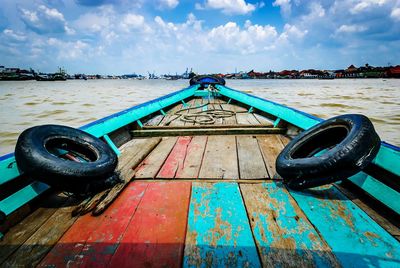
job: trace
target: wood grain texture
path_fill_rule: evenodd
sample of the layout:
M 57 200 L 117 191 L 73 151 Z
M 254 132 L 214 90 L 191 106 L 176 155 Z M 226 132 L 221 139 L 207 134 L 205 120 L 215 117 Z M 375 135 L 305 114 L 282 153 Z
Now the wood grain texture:
M 240 184 L 240 187 L 254 236 L 262 262 L 264 267 L 341 267 L 326 242 L 322 239 L 288 192 L 281 184 L 277 184 L 273 182 L 259 184 Z
M 158 114 L 160 115 L 154 115 L 156 116 L 152 117 L 144 123 L 144 126 L 156 126 L 160 124 L 164 117 L 162 114 Z
M 76 217 L 71 217 L 71 211 L 74 209 L 76 200 L 70 198 L 68 202 L 62 207 L 57 209 L 57 211 L 40 226 L 33 235 L 28 238 L 23 245 L 16 250 L 2 265 L 5 267 L 30 266 L 36 266 L 42 259 L 52 248 L 62 236 L 76 220 Z
M 165 161 L 163 165 L 157 175 L 156 178 L 175 178 L 178 169 L 182 169 L 184 166 L 184 161 L 185 163 L 188 147 L 192 139 L 192 137 L 186 136 L 183 137 L 179 137 L 176 143 L 171 152 Z
M 264 135 L 262 136 L 257 136 L 258 143 L 262 153 L 270 178 L 277 179 L 281 179 L 281 178 L 276 172 L 275 164 L 277 156 L 278 156 L 281 151 L 282 151 L 283 147 L 278 136 L 279 135 Z
M 173 106 L 170 110 L 167 111 L 167 115 L 164 116 L 164 117 L 159 124 L 160 125 L 170 125 L 173 121 L 180 120 L 176 118 L 180 117 L 176 115 L 175 116 L 175 111 L 176 112 L 183 108 L 183 104 L 181 103 L 177 103 L 177 104 Z
M 194 136 L 191 140 L 187 147 L 186 154 L 183 160 L 182 165 L 179 166 L 176 172 L 175 178 L 184 179 L 194 179 L 198 178 L 207 141 L 207 136 Z
M 253 114 L 258 121 L 259 121 L 261 125 L 269 126 L 273 126 L 273 122 L 267 118 L 263 116 L 256 113 L 253 113 Z
M 184 267 L 260 267 L 259 259 L 243 203 L 237 183 L 204 183 L 194 182 L 192 188 L 192 193 L 190 205 L 184 259 Z
M 209 136 L 208 139 L 199 176 L 200 179 L 204 178 L 221 179 L 239 179 L 238 166 L 237 154 L 236 141 L 235 136 Z
M 223 123 L 223 124 L 230 125 L 234 125 L 238 124 L 236 118 L 236 117 L 234 114 L 233 116 L 224 118 Z M 222 104 L 220 105 L 222 110 L 225 110 L 232 111 L 230 106 L 228 105 L 230 104 Z
M 68 198 L 62 194 L 54 194 L 41 202 L 40 207 L 33 212 L 20 222 L 14 226 L 6 233 L 4 237 L 0 242 L 0 266 L 6 259 L 26 242 L 58 209 L 61 206 L 66 202 Z
M 319 232 L 330 247 L 343 267 L 364 267 L 368 266 L 381 267 L 397 267 L 400 263 L 400 243 L 378 224 L 371 219 L 368 215 L 352 202 L 335 187 L 330 185 L 298 192 L 294 191 L 289 191 L 312 224 Z
M 248 124 L 246 127 L 230 128 L 223 128 L 219 127 L 213 128 L 202 128 L 174 129 L 160 129 L 132 130 L 131 132 L 132 136 L 136 138 L 141 137 L 158 137 L 181 136 L 185 136 L 208 135 L 252 135 L 275 134 L 279 134 L 283 133 L 287 130 L 283 128 L 263 127 L 251 127 L 250 128 Z M 213 126 L 217 126 L 219 125 L 211 125 Z M 225 125 L 220 125 L 221 126 Z
M 156 148 L 146 157 L 138 167 L 135 172 L 135 178 L 143 179 L 146 178 L 155 178 L 161 167 L 171 151 L 177 140 L 177 137 L 170 137 L 166 138 L 163 138 Z
M 67 231 L 43 260 L 39 266 L 47 267 L 51 266 L 56 267 L 62 267 L 69 266 L 75 267 L 85 265 L 102 266 L 106 266 L 119 243 L 126 228 L 147 188 L 148 183 L 140 182 L 132 182 L 126 187 L 122 193 L 106 212 L 100 216 L 94 217 L 89 214 L 80 217 L 72 227 Z
M 236 119 L 238 124 L 249 125 L 260 125 L 260 123 L 253 114 L 254 113 L 237 113 L 236 115 Z
M 181 267 L 185 237 L 191 186 L 190 182 L 162 182 L 150 183 L 146 192 L 121 241 L 121 243 L 111 260 L 110 267 Z
M 120 161 L 117 170 L 119 171 L 122 182 L 118 184 L 109 190 L 105 196 L 100 201 L 96 206 L 93 211 L 93 215 L 98 215 L 102 213 L 114 200 L 124 188 L 131 180 L 134 175 L 134 170 L 152 151 L 161 141 L 161 138 L 157 138 L 147 139 L 138 140 L 134 146 L 128 146 L 124 147 L 121 151 L 121 157 L 126 161 Z
M 257 140 L 255 136 L 237 136 L 236 138 L 237 142 L 238 158 L 239 167 L 240 179 L 264 179 L 269 178 L 267 170 L 264 163 L 263 157 L 258 144 Z
M 336 187 L 343 193 L 354 203 L 364 211 L 376 222 L 380 225 L 386 230 L 394 237 L 400 236 L 400 222 L 398 221 L 399 217 L 396 218 L 392 215 L 388 215 L 386 211 L 382 210 L 381 203 L 375 202 L 371 204 L 371 200 L 369 196 L 365 193 L 361 195 L 357 192 L 352 191 L 356 185 L 351 188 L 347 187 L 352 183 L 335 183 L 335 187 Z

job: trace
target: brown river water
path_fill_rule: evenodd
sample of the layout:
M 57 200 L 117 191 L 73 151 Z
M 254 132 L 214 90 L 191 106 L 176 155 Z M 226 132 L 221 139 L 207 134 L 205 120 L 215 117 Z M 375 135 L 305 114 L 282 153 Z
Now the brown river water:
M 42 124 L 61 124 L 78 127 L 111 114 L 188 86 L 188 80 L 167 81 L 163 80 L 96 80 L 90 81 L 72 80 L 56 82 L 20 81 L 0 82 L 0 155 L 12 152 L 18 136 L 23 130 L 29 127 Z M 227 86 L 301 110 L 325 119 L 337 115 L 348 113 L 362 113 L 370 118 L 382 140 L 400 146 L 400 79 L 337 79 L 333 80 L 227 80 Z

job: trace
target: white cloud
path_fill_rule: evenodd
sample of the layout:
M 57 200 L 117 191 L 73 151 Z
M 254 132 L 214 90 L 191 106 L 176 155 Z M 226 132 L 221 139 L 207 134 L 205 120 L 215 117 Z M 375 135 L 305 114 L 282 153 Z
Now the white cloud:
M 214 9 L 218 9 L 222 10 L 223 13 L 228 14 L 237 14 L 242 15 L 247 14 L 252 12 L 256 9 L 256 5 L 248 3 L 247 4 L 245 0 L 207 0 L 203 7 L 199 4 L 196 4 L 196 9 L 202 9 L 207 8 Z
M 27 36 L 21 33 L 17 33 L 10 29 L 5 29 L 3 32 L 3 33 L 9 40 L 17 42 L 23 42 L 27 40 Z
M 104 28 L 108 28 L 111 24 L 110 18 L 104 14 L 96 12 L 97 13 L 86 13 L 79 17 L 79 18 L 75 23 L 77 29 L 78 27 L 83 30 L 91 32 L 99 32 L 103 30 Z
M 179 3 L 179 0 L 159 0 L 159 4 L 161 8 L 173 9 L 177 7 Z
M 47 40 L 47 44 L 54 49 L 55 49 L 59 59 L 72 60 L 77 59 L 81 59 L 86 57 L 90 49 L 90 45 L 80 40 L 76 41 L 63 41 L 59 39 L 55 38 L 50 38 Z
M 368 29 L 364 26 L 360 25 L 342 25 L 338 28 L 337 33 L 355 33 L 362 32 Z
M 390 16 L 393 20 L 397 21 L 400 21 L 400 7 L 398 7 L 394 8 L 391 12 Z
M 40 34 L 53 33 L 63 33 L 72 34 L 75 32 L 70 28 L 69 28 L 63 14 L 54 8 L 49 8 L 44 5 L 40 5 L 36 11 L 32 11 L 22 8 L 20 10 L 21 14 L 21 18 L 27 27 L 33 31 Z
M 145 21 L 144 16 L 131 13 L 125 15 L 121 23 L 122 28 L 128 31 L 131 29 L 140 29 L 145 26 Z
M 250 21 L 246 21 L 244 28 L 242 28 L 234 22 L 229 22 L 224 25 L 221 25 L 210 30 L 207 35 L 206 44 L 205 48 L 214 51 L 228 51 L 243 54 L 256 53 L 262 51 L 272 43 L 276 42 L 278 34 L 274 26 L 266 25 L 252 25 Z
M 273 2 L 273 6 L 279 6 L 281 9 L 281 13 L 282 11 L 283 15 L 288 16 L 291 14 L 291 0 L 276 0 Z
M 370 8 L 372 8 L 375 6 L 382 6 L 388 2 L 390 1 L 386 0 L 359 0 L 357 4 L 352 7 L 350 11 L 351 13 L 356 14 L 360 13 Z

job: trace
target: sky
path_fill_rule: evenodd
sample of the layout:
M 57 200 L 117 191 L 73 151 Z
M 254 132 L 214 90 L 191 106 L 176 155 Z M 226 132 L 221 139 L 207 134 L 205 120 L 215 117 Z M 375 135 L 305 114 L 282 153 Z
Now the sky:
M 0 15 L 0 65 L 11 67 L 31 68 L 45 72 L 55 72 L 58 66 L 65 68 L 68 73 L 109 74 L 154 73 L 183 73 L 187 67 L 198 73 L 225 73 L 237 70 L 249 71 L 253 69 L 260 71 L 291 69 L 342 69 L 352 64 L 359 66 L 367 63 L 373 66 L 383 66 L 400 64 L 400 0 L 191 0 L 64 0 L 1 0 Z

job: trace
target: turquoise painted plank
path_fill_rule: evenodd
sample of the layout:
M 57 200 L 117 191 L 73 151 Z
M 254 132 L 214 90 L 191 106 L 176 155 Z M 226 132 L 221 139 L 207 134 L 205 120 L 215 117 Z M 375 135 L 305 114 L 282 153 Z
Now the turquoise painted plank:
M 4 212 L 7 215 L 9 215 L 16 210 L 28 202 L 35 198 L 48 189 L 49 189 L 49 185 L 39 182 L 33 182 L 33 183 L 27 186 L 16 192 L 10 196 L 0 201 L 0 210 Z
M 282 184 L 283 183 L 269 182 L 260 184 L 241 184 L 240 187 L 252 228 L 254 237 L 258 247 L 262 262 L 264 267 L 292 267 L 296 266 L 301 267 L 335 267 L 340 266 L 326 243 L 320 236 Z
M 224 86 L 216 85 L 217 89 L 219 90 L 219 94 L 226 96 L 226 97 L 231 98 L 265 112 L 269 113 L 303 129 L 309 128 L 319 123 L 321 119 L 312 116 L 279 104 L 254 96 L 238 91 L 228 88 Z
M 307 190 L 302 192 L 290 191 L 290 192 L 313 225 L 317 228 L 319 232 L 331 248 L 333 252 L 344 267 L 400 267 L 400 243 L 375 222 L 362 210 L 351 201 L 334 186 L 327 186 L 311 190 Z
M 88 127 L 82 127 L 83 130 L 97 137 L 100 137 L 111 132 L 131 123 L 148 115 L 158 111 L 175 103 L 179 102 L 184 99 L 188 98 L 192 96 L 199 86 L 195 85 L 180 91 L 178 91 L 165 97 L 160 98 L 137 106 L 122 112 L 118 114 L 118 116 L 111 117 L 106 120 L 99 122 Z
M 400 176 L 400 151 L 397 151 L 382 144 L 382 145 L 378 153 L 378 154 L 373 161 L 374 163 L 383 168 L 397 175 L 398 176 Z
M 15 178 L 20 175 L 20 173 L 17 167 L 17 166 L 14 155 L 0 162 L 0 185 L 1 185 Z
M 237 183 L 206 183 L 194 182 L 192 188 L 192 193 L 189 211 L 188 223 L 185 247 L 184 267 L 260 267 L 260 263 L 256 247 L 252 235 L 245 209 Z
M 384 204 L 399 214 L 400 214 L 400 193 L 365 173 L 360 171 L 359 173 L 349 178 L 348 179 L 359 187 Z
M 107 134 L 103 136 L 105 140 L 107 143 L 116 154 L 118 156 L 122 155 L 121 154 L 121 153 L 114 143 Z

